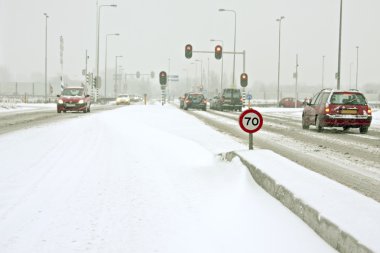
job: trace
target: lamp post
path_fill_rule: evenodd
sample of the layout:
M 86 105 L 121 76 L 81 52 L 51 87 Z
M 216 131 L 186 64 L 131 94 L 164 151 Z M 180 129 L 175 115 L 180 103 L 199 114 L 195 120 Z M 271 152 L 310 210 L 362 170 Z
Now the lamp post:
M 45 84 L 45 103 L 47 103 L 47 20 L 49 17 L 47 13 L 43 13 L 43 14 L 45 17 L 45 82 L 44 80 Z
M 223 86 L 223 63 L 224 57 L 222 57 L 221 66 L 221 79 L 220 88 L 220 92 L 222 92 Z M 211 39 L 210 41 L 215 42 L 221 42 L 222 46 L 223 49 L 224 47 L 224 41 L 222 40 Z
M 117 7 L 117 5 L 116 4 L 104 5 L 99 5 L 97 0 L 96 4 L 97 6 L 97 10 L 96 35 L 97 36 L 96 41 L 96 83 L 96 87 L 98 87 L 99 75 L 99 46 L 100 28 L 100 12 L 102 7 Z M 97 101 L 96 92 L 95 93 L 95 102 Z
M 200 84 L 203 89 L 203 61 L 198 59 L 196 59 L 195 62 L 200 62 L 201 64 L 201 79 Z
M 325 57 L 323 54 L 322 59 L 322 90 L 324 86 L 324 69 L 325 61 Z
M 279 41 L 278 58 L 278 77 L 277 94 L 277 104 L 279 104 L 280 98 L 279 94 L 280 86 L 280 65 L 281 49 L 281 21 L 286 17 L 282 16 L 275 21 L 279 22 Z
M 359 63 L 358 59 L 359 55 L 359 46 L 356 46 L 357 52 L 357 56 L 356 71 L 356 88 L 354 89 L 358 89 L 358 69 Z
M 338 71 L 336 75 L 337 81 L 337 87 L 338 91 L 340 88 L 341 70 L 341 46 L 342 28 L 342 0 L 340 2 L 340 17 L 339 34 L 339 39 L 338 62 Z
M 119 33 L 116 33 L 112 34 L 106 34 L 105 49 L 105 65 L 104 82 L 104 90 L 105 90 L 104 95 L 105 99 L 107 96 L 107 85 L 106 87 L 107 79 L 107 54 L 108 38 L 110 36 L 119 36 Z
M 117 96 L 118 89 L 117 89 L 118 73 L 117 75 L 118 71 L 118 64 L 117 62 L 118 58 L 124 57 L 120 55 L 117 56 L 115 56 L 115 86 L 114 88 L 115 96 Z
M 352 83 L 352 68 L 353 62 L 350 63 L 349 79 L 349 89 L 351 89 Z
M 231 12 L 235 13 L 234 14 L 234 46 L 233 53 L 234 51 L 233 58 L 233 88 L 235 88 L 235 60 L 236 52 L 235 54 L 236 50 L 236 11 L 234 10 L 223 9 L 219 9 L 220 12 L 226 11 Z

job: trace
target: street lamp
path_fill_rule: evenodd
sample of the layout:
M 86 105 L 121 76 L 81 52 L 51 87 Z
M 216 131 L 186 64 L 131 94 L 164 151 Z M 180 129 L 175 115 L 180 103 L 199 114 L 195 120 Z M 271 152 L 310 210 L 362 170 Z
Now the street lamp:
M 124 56 L 119 55 L 117 56 L 115 56 L 115 86 L 114 88 L 115 96 L 117 96 L 118 89 L 117 88 L 117 84 L 118 78 L 117 74 L 118 66 L 117 59 L 122 57 Z
M 221 82 L 220 86 L 221 84 L 220 89 L 222 93 L 223 81 L 223 61 L 224 57 L 222 57 L 221 68 Z M 224 47 L 224 41 L 222 40 L 211 39 L 210 41 L 213 42 L 221 42 L 222 46 L 223 49 Z
M 47 13 L 43 13 L 43 14 L 45 17 L 45 103 L 47 103 L 47 20 L 49 17 Z
M 277 99 L 277 104 L 279 104 L 279 100 L 280 100 L 279 96 L 280 82 L 280 64 L 281 48 L 281 21 L 286 17 L 282 16 L 275 21 L 279 22 L 279 42 L 278 59 L 278 76 Z
M 356 89 L 358 89 L 358 69 L 359 63 L 358 59 L 359 55 L 359 46 L 356 46 L 357 52 L 357 57 L 356 72 Z
M 102 7 L 116 7 L 118 6 L 114 4 L 106 5 L 98 5 L 98 0 L 97 1 L 97 19 L 96 30 L 97 34 L 96 43 L 96 83 L 96 87 L 98 87 L 99 77 L 99 45 L 100 27 L 100 12 Z M 96 91 L 95 93 L 95 103 L 97 99 L 96 95 Z
M 339 91 L 340 87 L 340 82 L 341 76 L 340 72 L 341 68 L 341 47 L 342 23 L 342 0 L 340 2 L 340 17 L 339 34 L 339 42 L 338 59 L 338 71 L 336 75 L 337 81 L 337 88 Z
M 200 84 L 203 89 L 203 61 L 198 59 L 196 59 L 195 62 L 200 62 L 201 64 L 201 79 Z
M 322 90 L 324 86 L 324 69 L 325 61 L 325 57 L 323 54 L 322 59 Z
M 234 41 L 233 58 L 233 88 L 235 88 L 235 58 L 236 52 L 235 54 L 236 50 L 236 11 L 234 10 L 223 9 L 219 9 L 220 12 L 225 12 L 223 11 L 232 12 L 234 13 Z
M 105 51 L 105 65 L 104 82 L 104 87 L 105 91 L 104 96 L 106 99 L 107 95 L 107 85 L 106 87 L 107 79 L 107 51 L 108 37 L 111 36 L 119 36 L 119 33 L 116 33 L 112 34 L 106 34 Z

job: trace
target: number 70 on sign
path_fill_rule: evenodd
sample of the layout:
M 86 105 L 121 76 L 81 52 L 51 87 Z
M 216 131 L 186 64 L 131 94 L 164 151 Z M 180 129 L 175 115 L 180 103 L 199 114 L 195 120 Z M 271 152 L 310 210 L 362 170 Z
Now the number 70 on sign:
M 261 114 L 257 111 L 253 109 L 248 109 L 241 114 L 239 118 L 239 124 L 242 130 L 248 133 L 254 133 L 260 130 L 263 124 L 263 118 Z

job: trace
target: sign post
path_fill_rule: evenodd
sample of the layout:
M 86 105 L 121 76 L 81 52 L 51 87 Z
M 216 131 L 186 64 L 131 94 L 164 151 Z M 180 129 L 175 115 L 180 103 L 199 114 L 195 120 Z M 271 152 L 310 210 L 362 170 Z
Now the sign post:
M 261 114 L 257 111 L 253 109 L 249 109 L 241 113 L 241 114 L 239 118 L 239 124 L 242 130 L 248 133 L 249 133 L 249 150 L 253 150 L 253 138 L 252 134 L 260 130 L 263 124 L 263 118 Z

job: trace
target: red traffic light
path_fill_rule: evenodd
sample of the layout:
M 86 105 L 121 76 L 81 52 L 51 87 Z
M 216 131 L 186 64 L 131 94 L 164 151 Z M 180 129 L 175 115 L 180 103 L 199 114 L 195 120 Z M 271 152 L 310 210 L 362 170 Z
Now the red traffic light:
M 240 83 L 242 87 L 246 87 L 248 84 L 248 75 L 246 73 L 242 73 L 240 77 Z
M 185 57 L 189 59 L 192 57 L 192 46 L 191 44 L 187 44 L 185 47 Z
M 222 58 L 222 53 L 223 49 L 222 51 L 222 46 L 218 45 L 215 47 L 215 58 L 218 59 L 218 60 Z
M 167 81 L 167 75 L 165 71 L 161 71 L 159 75 L 160 76 L 159 81 L 160 79 L 160 84 L 162 85 L 166 85 Z

